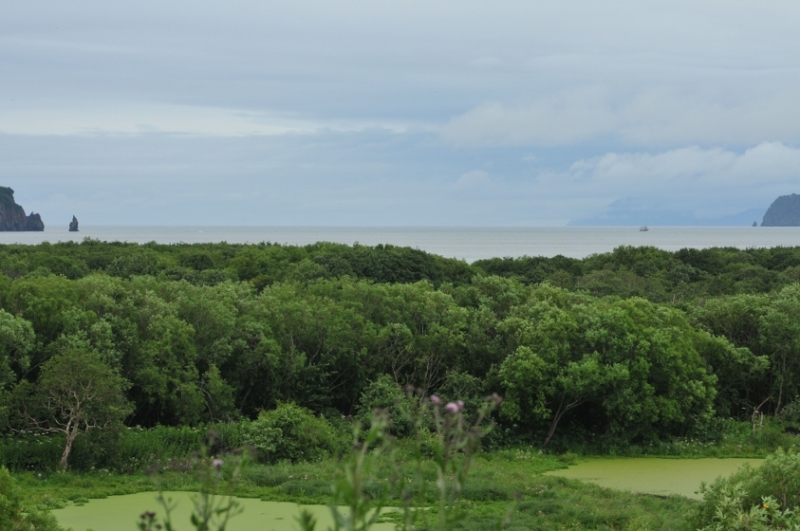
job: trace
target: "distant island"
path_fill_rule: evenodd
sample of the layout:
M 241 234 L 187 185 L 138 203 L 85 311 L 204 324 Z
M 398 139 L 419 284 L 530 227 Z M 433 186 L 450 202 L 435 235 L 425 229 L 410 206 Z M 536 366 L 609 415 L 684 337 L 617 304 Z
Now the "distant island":
M 14 199 L 14 190 L 8 187 L 0 187 L 0 231 L 44 231 L 44 224 L 39 214 L 33 213 L 26 215 L 23 207 L 17 204 Z
M 800 195 L 796 194 L 792 194 L 778 197 L 770 206 L 764 216 L 761 227 L 779 227 L 800 226 Z

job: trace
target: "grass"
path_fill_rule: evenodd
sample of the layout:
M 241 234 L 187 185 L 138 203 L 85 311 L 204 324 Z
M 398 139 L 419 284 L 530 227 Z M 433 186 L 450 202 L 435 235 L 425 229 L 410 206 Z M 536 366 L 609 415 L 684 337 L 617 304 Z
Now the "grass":
M 573 447 L 572 452 L 559 455 L 543 453 L 537 448 L 520 447 L 483 453 L 476 458 L 463 494 L 469 514 L 458 526 L 465 531 L 489 531 L 507 511 L 511 500 L 519 493 L 521 501 L 508 529 L 564 530 L 569 529 L 605 530 L 688 530 L 686 518 L 698 503 L 682 497 L 635 494 L 608 489 L 566 478 L 542 475 L 584 460 L 589 448 Z M 104 469 L 62 473 L 28 471 L 17 473 L 18 481 L 29 503 L 44 509 L 86 504 L 88 500 L 151 491 L 155 489 L 154 476 L 162 489 L 172 491 L 195 491 L 201 486 L 190 470 L 187 452 L 202 439 L 203 430 L 191 429 L 174 430 L 165 428 L 150 431 L 128 430 L 122 435 L 124 465 L 111 470 Z M 768 422 L 754 433 L 749 423 L 722 420 L 717 429 L 698 436 L 640 447 L 629 446 L 608 450 L 605 455 L 652 456 L 683 458 L 722 457 L 763 457 L 778 448 L 798 448 L 799 437 L 784 433 L 779 425 Z M 251 464 L 245 468 L 236 492 L 237 496 L 270 501 L 325 505 L 331 502 L 331 483 L 341 472 L 341 461 L 332 458 L 312 463 Z M 20 470 L 45 462 L 59 449 L 58 441 L 44 438 L 33 441 L 0 441 L 0 453 Z M 379 484 L 399 472 L 387 461 L 380 463 L 372 481 Z M 399 462 L 411 462 L 407 447 L 399 444 Z M 234 447 L 238 434 L 234 429 L 226 437 Z M 158 473 L 152 477 L 140 472 L 145 466 Z M 82 453 L 91 456 L 92 446 L 88 445 Z M 411 476 L 411 471 L 400 469 L 399 474 Z
M 495 528 L 497 522 L 508 509 L 511 500 L 519 493 L 521 503 L 510 524 L 509 530 L 535 529 L 546 530 L 586 529 L 591 530 L 625 530 L 644 529 L 681 530 L 684 519 L 696 502 L 680 497 L 663 497 L 625 493 L 559 477 L 543 476 L 544 472 L 565 468 L 564 459 L 551 455 L 541 455 L 531 449 L 515 449 L 482 454 L 475 459 L 464 494 L 468 515 L 458 526 L 466 531 L 487 531 Z M 246 467 L 236 491 L 237 496 L 272 501 L 288 501 L 303 504 L 328 504 L 331 500 L 330 483 L 340 471 L 340 462 L 331 459 L 315 463 L 280 463 L 272 466 L 254 465 Z M 105 471 L 94 471 L 87 473 L 38 474 L 26 472 L 17 476 L 19 484 L 29 501 L 40 507 L 52 509 L 108 496 L 144 492 L 154 490 L 154 480 L 143 474 L 123 475 Z M 192 474 L 180 471 L 164 470 L 157 477 L 163 490 L 178 491 L 193 491 L 200 486 Z M 385 480 L 395 471 L 386 463 L 378 472 L 377 481 Z
M 554 448 L 559 452 L 582 456 L 667 457 L 690 458 L 763 458 L 773 453 L 779 448 L 800 450 L 800 437 L 784 431 L 788 426 L 769 417 L 754 431 L 750 422 L 723 418 L 714 418 L 705 425 L 696 429 L 694 433 L 681 437 L 675 437 L 667 441 L 654 441 L 644 444 L 637 444 L 602 438 L 584 440 L 580 437 L 574 437 L 565 441 L 555 440 Z

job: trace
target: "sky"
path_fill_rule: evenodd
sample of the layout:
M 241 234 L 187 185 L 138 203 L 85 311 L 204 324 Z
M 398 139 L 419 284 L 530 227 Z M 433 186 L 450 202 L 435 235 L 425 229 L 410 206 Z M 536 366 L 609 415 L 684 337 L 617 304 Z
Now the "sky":
M 87 1 L 0 0 L 0 186 L 11 186 L 23 207 L 41 213 L 46 225 L 67 224 L 73 214 L 85 225 L 481 226 L 549 226 L 607 224 L 751 224 L 780 195 L 800 192 L 800 4 L 796 0 L 746 1 L 585 1 L 367 0 Z

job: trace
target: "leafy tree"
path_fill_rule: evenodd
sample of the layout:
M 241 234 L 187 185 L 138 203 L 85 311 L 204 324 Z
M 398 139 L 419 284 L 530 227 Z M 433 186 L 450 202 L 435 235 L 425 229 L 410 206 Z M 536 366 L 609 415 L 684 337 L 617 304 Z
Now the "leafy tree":
M 749 414 L 753 407 L 763 402 L 772 393 L 770 379 L 770 357 L 764 352 L 761 337 L 761 319 L 770 303 L 769 297 L 765 295 L 736 295 L 710 299 L 701 306 L 689 308 L 689 318 L 698 326 L 713 334 L 714 340 L 707 343 L 702 355 L 719 379 L 717 405 L 718 414 L 726 416 Z M 720 340 L 732 345 L 736 348 L 735 352 L 730 351 Z
M 391 419 L 391 428 L 394 434 L 400 436 L 407 436 L 411 434 L 413 426 L 412 419 L 412 406 L 406 393 L 389 375 L 381 375 L 378 379 L 370 384 L 365 390 L 361 397 L 358 412 L 358 417 L 364 425 L 369 426 L 375 410 L 385 410 Z
M 598 417 L 604 421 L 605 433 L 632 439 L 650 438 L 687 429 L 695 422 L 710 415 L 714 397 L 716 379 L 708 373 L 696 347 L 697 335 L 679 311 L 654 306 L 645 300 L 603 301 L 568 294 L 562 290 L 548 287 L 539 289 L 530 303 L 517 309 L 502 325 L 517 347 L 501 365 L 498 372 L 506 399 L 500 411 L 508 418 L 522 422 L 534 431 L 541 420 L 548 422 L 543 444 L 549 443 L 564 416 L 572 410 L 589 408 L 588 427 L 596 432 Z
M 54 357 L 43 365 L 40 377 L 35 386 L 25 381 L 18 385 L 12 398 L 17 414 L 26 422 L 30 429 L 45 433 L 62 433 L 65 438 L 65 445 L 59 464 L 59 469 L 66 469 L 73 444 L 78 435 L 96 429 L 103 429 L 119 423 L 131 412 L 130 403 L 124 398 L 125 380 L 93 356 L 79 350 L 74 350 Z
M 781 407 L 787 402 L 786 397 L 796 396 L 800 385 L 800 331 L 800 285 L 795 284 L 782 290 L 773 301 L 761 318 L 760 323 L 761 331 L 760 335 L 764 350 L 771 358 L 775 380 L 773 391 L 776 397 L 775 414 L 779 414 Z
M 30 323 L 21 318 L 15 317 L 0 308 L 0 390 L 7 388 L 10 384 L 14 384 L 24 371 L 28 369 L 30 362 L 29 355 L 35 344 L 35 334 Z
M 340 453 L 344 448 L 343 440 L 324 418 L 317 417 L 309 410 L 291 403 L 282 403 L 274 410 L 261 412 L 257 420 L 250 423 L 246 429 L 245 443 L 255 447 L 258 453 L 259 460 L 265 461 L 284 460 L 297 461 L 301 460 L 314 461 Z

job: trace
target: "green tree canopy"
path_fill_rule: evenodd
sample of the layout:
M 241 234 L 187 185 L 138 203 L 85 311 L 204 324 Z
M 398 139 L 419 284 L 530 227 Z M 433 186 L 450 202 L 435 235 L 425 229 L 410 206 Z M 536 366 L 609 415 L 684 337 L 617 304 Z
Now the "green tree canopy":
M 107 428 L 122 421 L 132 410 L 124 395 L 126 381 L 94 356 L 80 350 L 72 350 L 54 357 L 43 365 L 40 377 L 35 387 L 25 380 L 18 385 L 12 398 L 15 411 L 31 430 L 47 433 L 62 433 L 65 438 L 65 445 L 59 465 L 62 470 L 67 468 L 69 456 L 74 442 L 78 435 L 96 429 Z
M 710 374 L 697 349 L 699 336 L 680 311 L 654 305 L 642 299 L 616 300 L 600 300 L 569 294 L 557 288 L 541 288 L 527 304 L 519 307 L 502 325 L 516 349 L 501 365 L 498 374 L 506 395 L 502 411 L 508 418 L 522 422 L 535 431 L 543 420 L 547 425 L 543 444 L 551 440 L 559 424 L 568 412 L 582 407 L 587 413 L 586 418 L 599 425 L 591 427 L 611 435 L 623 435 L 627 439 L 646 439 L 687 429 L 698 420 L 707 418 L 712 413 L 716 378 Z

